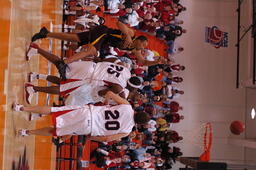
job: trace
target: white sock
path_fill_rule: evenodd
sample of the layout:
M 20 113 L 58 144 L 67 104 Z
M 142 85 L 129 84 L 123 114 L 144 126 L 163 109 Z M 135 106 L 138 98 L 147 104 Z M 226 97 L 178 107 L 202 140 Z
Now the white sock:
M 108 165 L 112 162 L 110 160 L 106 160 L 106 165 Z
M 107 155 L 110 153 L 102 149 L 98 148 L 97 151 L 107 156 Z
M 46 80 L 48 76 L 49 75 L 42 74 L 38 74 L 38 79 Z

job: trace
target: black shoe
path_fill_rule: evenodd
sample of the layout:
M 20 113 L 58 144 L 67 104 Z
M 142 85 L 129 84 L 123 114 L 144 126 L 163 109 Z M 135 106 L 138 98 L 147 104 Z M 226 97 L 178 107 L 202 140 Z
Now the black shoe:
M 60 144 L 60 139 L 58 138 L 52 138 L 52 141 L 54 144 L 55 145 L 58 147 L 62 146 L 64 143 L 65 142 L 61 142 Z
M 99 7 L 97 7 L 96 10 L 96 12 L 101 12 L 101 8 Z
M 66 65 L 62 59 L 61 61 L 59 61 L 55 64 L 57 68 L 60 75 L 60 77 L 62 80 L 66 80 L 66 68 L 68 67 L 67 63 Z
M 97 154 L 97 149 L 93 150 L 90 154 L 90 160 L 91 160 L 95 157 L 97 157 L 98 153 Z M 96 162 L 95 161 L 95 163 L 96 163 Z
M 46 38 L 48 33 L 50 32 L 47 30 L 48 29 L 44 27 L 42 28 L 41 29 L 38 33 L 34 34 L 31 40 L 33 42 L 39 39 Z

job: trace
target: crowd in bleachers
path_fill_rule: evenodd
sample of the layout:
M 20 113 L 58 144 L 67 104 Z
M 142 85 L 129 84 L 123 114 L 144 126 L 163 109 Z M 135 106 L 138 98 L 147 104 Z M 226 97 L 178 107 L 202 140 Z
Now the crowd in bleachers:
M 98 148 L 91 153 L 91 163 L 95 163 L 99 167 L 113 169 L 130 169 L 134 168 L 139 169 L 153 168 L 162 169 L 171 169 L 177 158 L 182 155 L 182 150 L 174 145 L 184 138 L 171 128 L 173 124 L 178 123 L 185 117 L 181 114 L 183 107 L 175 100 L 184 94 L 183 90 L 179 88 L 179 84 L 183 82 L 182 73 L 185 69 L 185 66 L 175 63 L 174 58 L 177 53 L 181 52 L 185 49 L 174 41 L 175 39 L 187 31 L 180 26 L 184 22 L 177 18 L 181 12 L 186 10 L 179 0 L 161 0 L 157 1 L 143 0 L 129 0 L 124 1 L 116 0 L 103 0 L 105 2 L 91 1 L 90 4 L 94 3 L 94 8 L 87 6 L 89 2 L 71 0 L 66 2 L 66 15 L 76 15 L 75 23 L 75 27 L 69 26 L 66 28 L 73 28 L 72 32 L 77 32 L 87 30 L 94 26 L 104 24 L 104 19 L 94 14 L 90 14 L 89 10 L 94 9 L 100 10 L 100 6 L 104 5 L 104 12 L 118 17 L 119 21 L 130 25 L 130 26 L 153 35 L 166 42 L 168 46 L 166 58 L 166 62 L 163 64 L 149 65 L 147 66 L 138 62 L 135 55 L 119 49 L 111 47 L 107 53 L 117 56 L 120 60 L 130 66 L 131 73 L 140 78 L 143 84 L 134 94 L 133 96 L 129 96 L 128 100 L 132 104 L 135 111 L 144 111 L 148 113 L 151 118 L 148 124 L 134 127 L 134 131 L 127 137 L 119 141 L 104 143 L 100 143 Z M 142 57 L 149 61 L 155 61 L 159 56 L 158 52 L 147 49 L 141 49 Z
M 167 50 L 169 56 L 176 53 L 181 52 L 185 49 L 173 42 L 175 39 L 180 36 L 187 31 L 180 26 L 185 22 L 183 20 L 177 19 L 180 13 L 186 10 L 186 8 L 180 4 L 180 0 L 166 0 L 154 1 L 146 0 L 148 1 L 136 0 L 128 0 L 124 1 L 118 0 L 109 0 L 105 2 L 105 9 L 106 9 L 105 13 L 109 13 L 114 16 L 117 16 L 122 22 L 126 23 L 132 27 L 148 33 L 157 37 L 161 39 L 167 43 L 169 48 Z

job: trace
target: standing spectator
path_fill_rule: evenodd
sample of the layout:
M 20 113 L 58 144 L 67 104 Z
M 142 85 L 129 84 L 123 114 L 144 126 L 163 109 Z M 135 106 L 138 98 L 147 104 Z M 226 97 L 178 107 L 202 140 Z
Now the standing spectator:
M 169 123 L 179 123 L 181 119 L 182 121 L 184 118 L 184 116 L 182 115 L 177 114 L 179 113 L 168 113 L 170 114 L 165 115 L 165 120 Z
M 173 102 L 170 102 L 169 107 L 170 107 L 170 111 L 173 112 L 178 112 L 179 110 L 183 110 L 183 109 L 179 104 L 179 103 L 175 101 L 171 101 Z
M 169 99 L 172 99 L 180 97 L 179 96 L 184 94 L 184 91 L 183 91 L 176 87 L 173 87 L 169 85 L 167 85 L 167 95 Z
M 185 70 L 185 66 L 178 64 L 174 64 L 176 65 L 171 65 L 171 67 L 170 67 L 172 71 L 184 71 Z
M 169 60 L 170 58 L 170 57 L 183 51 L 184 51 L 184 48 L 177 43 L 171 40 L 172 41 L 168 41 L 167 43 L 168 47 L 167 51 L 168 55 Z

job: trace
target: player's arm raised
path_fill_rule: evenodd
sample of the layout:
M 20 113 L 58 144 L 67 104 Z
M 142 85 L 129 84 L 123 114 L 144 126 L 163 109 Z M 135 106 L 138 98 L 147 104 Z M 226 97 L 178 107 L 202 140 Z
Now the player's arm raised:
M 118 20 L 117 25 L 118 27 L 124 35 L 123 34 L 124 43 L 124 47 L 129 47 L 133 42 L 132 38 L 134 35 L 134 31 L 126 25 L 123 23 L 119 21 Z
M 116 23 L 117 26 L 125 36 L 128 36 L 133 37 L 134 35 L 134 31 L 126 25 L 123 23 L 119 21 Z
M 89 44 L 85 45 L 83 47 L 84 50 L 78 53 L 77 53 L 70 57 L 64 60 L 65 63 L 68 64 L 78 60 L 83 59 L 87 57 L 93 56 L 97 56 L 97 50 L 93 45 Z
M 120 104 L 130 104 L 127 100 L 121 97 L 117 94 L 113 93 L 112 91 L 108 91 L 105 96 L 106 99 L 111 99 L 117 103 Z
M 113 93 L 118 94 L 120 95 L 120 91 L 121 93 L 123 89 L 120 85 L 114 83 L 110 85 L 109 86 L 109 87 L 105 89 L 99 91 L 98 94 L 100 96 L 104 97 L 108 91 L 112 91 Z M 124 96 L 120 96 L 123 97 L 124 99 Z
M 88 139 L 95 141 L 102 142 L 108 142 L 116 140 L 118 140 L 129 135 L 128 133 L 119 133 L 119 134 L 104 136 L 92 136 Z

